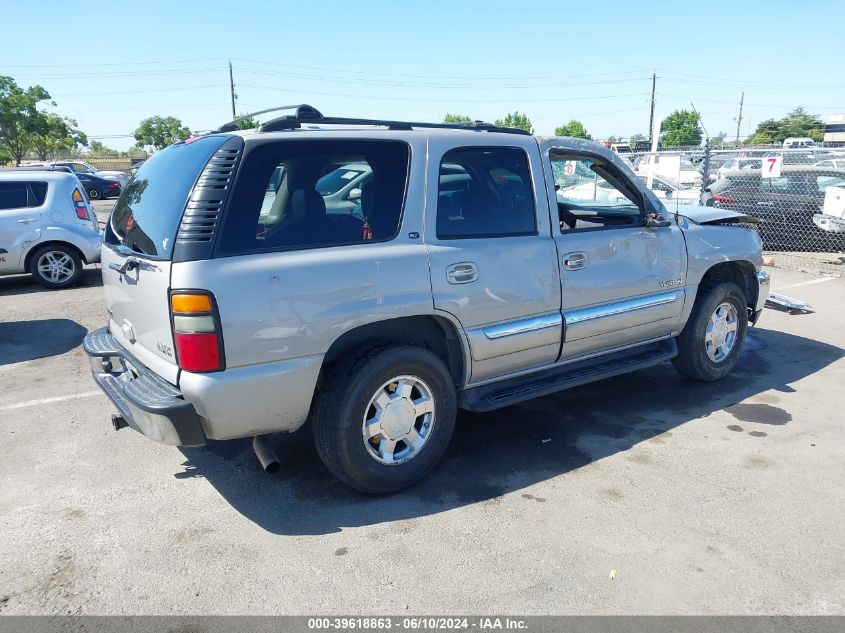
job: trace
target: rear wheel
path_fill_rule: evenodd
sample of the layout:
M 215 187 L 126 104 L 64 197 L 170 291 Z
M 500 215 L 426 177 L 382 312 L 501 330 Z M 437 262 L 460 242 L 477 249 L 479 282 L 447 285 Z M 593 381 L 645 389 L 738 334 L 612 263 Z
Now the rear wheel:
M 679 354 L 673 361 L 676 369 L 686 376 L 700 381 L 709 382 L 721 379 L 731 371 L 737 362 L 746 335 L 748 319 L 746 299 L 741 289 L 734 283 L 724 282 L 703 289 L 694 306 L 688 322 L 678 339 Z
M 357 490 L 368 493 L 388 493 L 407 487 L 424 477 L 441 458 L 451 438 L 456 418 L 456 395 L 450 374 L 442 360 L 429 350 L 409 345 L 365 349 L 355 357 L 338 364 L 318 394 L 312 417 L 316 448 L 323 462 L 334 475 Z
M 92 200 L 96 200 L 101 198 L 101 194 L 99 190 L 95 188 L 91 188 L 87 190 L 88 197 Z
M 77 282 L 82 272 L 82 262 L 80 256 L 73 248 L 60 244 L 55 244 L 43 247 L 35 252 L 30 261 L 30 272 L 39 283 L 48 288 L 55 289 L 64 288 L 72 285 Z

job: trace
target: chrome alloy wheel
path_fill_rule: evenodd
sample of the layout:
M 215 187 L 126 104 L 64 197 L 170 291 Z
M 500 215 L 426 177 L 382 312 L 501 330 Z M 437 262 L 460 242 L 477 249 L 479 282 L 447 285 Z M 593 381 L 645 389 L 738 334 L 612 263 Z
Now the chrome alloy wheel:
M 712 314 L 707 325 L 705 336 L 705 342 L 706 352 L 710 360 L 714 362 L 722 362 L 732 351 L 737 341 L 738 315 L 736 308 L 727 301 L 718 306 Z
M 47 251 L 37 261 L 36 266 L 39 273 L 43 278 L 53 283 L 62 283 L 72 278 L 76 271 L 76 266 L 71 256 L 61 251 Z
M 435 422 L 435 401 L 430 387 L 421 379 L 415 376 L 403 375 L 393 378 L 382 385 L 371 398 L 364 414 L 362 427 L 364 443 L 371 457 L 382 464 L 393 465 L 407 462 L 418 454 L 431 437 Z

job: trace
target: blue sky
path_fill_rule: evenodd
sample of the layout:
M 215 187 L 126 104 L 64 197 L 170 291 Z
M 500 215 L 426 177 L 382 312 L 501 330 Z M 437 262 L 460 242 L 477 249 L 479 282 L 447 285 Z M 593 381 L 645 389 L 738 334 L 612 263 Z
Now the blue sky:
M 580 119 L 595 138 L 647 132 L 652 71 L 657 73 L 657 112 L 665 114 L 694 102 L 710 135 L 735 132 L 740 93 L 745 90 L 742 136 L 762 119 L 781 116 L 798 104 L 821 116 L 845 111 L 845 53 L 840 30 L 845 21 L 845 4 L 837 0 L 796 2 L 768 1 L 649 2 L 454 1 L 392 2 L 363 0 L 335 2 L 189 2 L 171 1 L 99 2 L 82 0 L 37 3 L 18 1 L 5 3 L 0 74 L 12 75 L 21 85 L 41 84 L 54 96 L 61 114 L 76 118 L 84 132 L 122 150 L 134 142 L 129 136 L 142 118 L 154 114 L 177 116 L 194 130 L 210 129 L 230 119 L 228 59 L 234 66 L 239 113 L 304 101 L 331 115 L 440 120 L 447 111 L 491 121 L 515 109 L 528 114 L 538 133 L 548 133 L 572 118 Z

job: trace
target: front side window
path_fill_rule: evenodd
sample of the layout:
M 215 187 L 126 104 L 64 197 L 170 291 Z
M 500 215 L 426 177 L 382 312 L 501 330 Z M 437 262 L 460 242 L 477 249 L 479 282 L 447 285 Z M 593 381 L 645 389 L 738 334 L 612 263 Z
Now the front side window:
M 411 151 L 406 143 L 398 141 L 292 141 L 270 142 L 256 146 L 245 157 L 223 226 L 219 250 L 224 256 L 258 251 L 312 248 L 360 244 L 391 240 L 398 232 L 405 195 Z
M 561 231 L 570 230 L 625 227 L 640 224 L 641 220 L 641 213 L 636 191 L 627 180 L 601 160 L 588 157 L 559 154 L 552 151 L 550 156 L 554 178 Z M 654 184 L 659 182 L 656 178 Z
M 480 237 L 502 237 L 528 235 L 536 235 L 536 210 L 527 155 L 523 149 L 503 147 L 477 147 L 451 150 L 444 155 L 440 167 L 437 208 L 436 231 L 438 239 L 462 239 Z

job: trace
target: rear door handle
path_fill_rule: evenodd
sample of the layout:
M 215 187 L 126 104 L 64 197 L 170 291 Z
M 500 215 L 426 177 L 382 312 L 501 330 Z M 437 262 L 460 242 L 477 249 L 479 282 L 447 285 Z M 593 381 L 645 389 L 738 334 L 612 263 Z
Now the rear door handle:
M 23 218 L 18 220 L 18 223 L 27 224 L 36 222 L 39 220 L 36 218 L 31 217 L 27 218 Z
M 472 262 L 462 262 L 453 264 L 448 266 L 446 271 L 447 279 L 450 284 L 462 284 L 474 282 L 478 277 L 478 270 L 476 264 Z
M 588 259 L 586 253 L 582 252 L 575 252 L 573 253 L 569 253 L 563 256 L 563 265 L 566 270 L 578 270 L 582 269 L 587 265 Z

